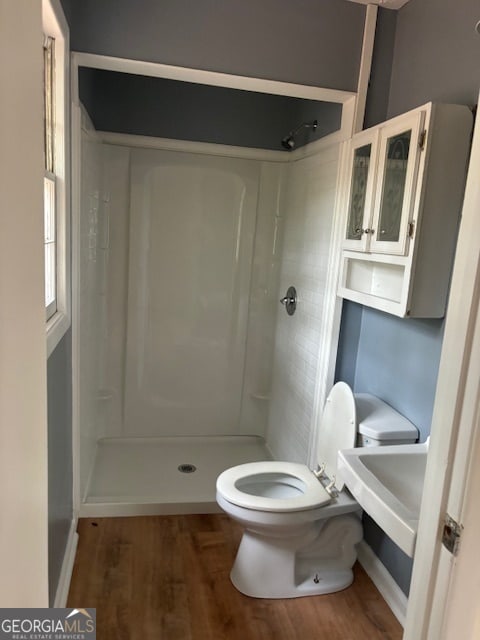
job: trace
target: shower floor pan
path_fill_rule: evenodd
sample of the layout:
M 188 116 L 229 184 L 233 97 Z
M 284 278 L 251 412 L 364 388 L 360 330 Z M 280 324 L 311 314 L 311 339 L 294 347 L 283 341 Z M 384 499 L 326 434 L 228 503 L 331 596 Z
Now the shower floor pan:
M 272 458 L 262 438 L 253 436 L 213 436 L 209 437 L 113 438 L 98 440 L 95 460 L 85 500 L 80 507 L 80 516 L 87 517 L 201 513 L 212 513 L 221 511 L 215 502 L 215 486 L 217 476 L 226 469 L 239 464 Z

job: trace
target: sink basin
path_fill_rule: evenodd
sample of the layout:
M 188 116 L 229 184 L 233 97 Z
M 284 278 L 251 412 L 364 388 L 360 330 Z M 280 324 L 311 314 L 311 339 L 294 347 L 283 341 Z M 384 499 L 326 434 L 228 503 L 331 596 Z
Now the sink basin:
M 358 448 L 340 451 L 338 455 L 338 473 L 358 503 L 399 547 L 409 556 L 413 557 L 415 546 L 428 450 L 428 443 Z

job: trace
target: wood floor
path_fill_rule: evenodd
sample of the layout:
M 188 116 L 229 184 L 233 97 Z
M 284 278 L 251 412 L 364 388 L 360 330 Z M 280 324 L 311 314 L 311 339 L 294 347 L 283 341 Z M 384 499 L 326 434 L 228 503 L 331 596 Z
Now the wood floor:
M 95 607 L 97 611 L 97 639 L 102 640 L 298 640 L 401 640 L 402 628 L 360 566 L 355 566 L 355 581 L 350 588 L 335 594 L 284 600 L 264 600 L 249 598 L 239 593 L 230 583 L 229 574 L 241 536 L 241 530 L 225 515 L 200 515 L 81 519 L 78 528 L 80 538 L 68 602 L 69 607 Z

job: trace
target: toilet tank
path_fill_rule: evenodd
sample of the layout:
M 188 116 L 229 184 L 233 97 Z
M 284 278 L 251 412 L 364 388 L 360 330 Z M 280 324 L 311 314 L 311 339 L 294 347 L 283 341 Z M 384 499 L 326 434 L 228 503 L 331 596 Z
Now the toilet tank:
M 389 405 L 377 397 L 367 393 L 355 393 L 357 417 L 357 441 L 356 446 L 361 447 L 380 446 L 415 443 L 419 436 L 418 430 L 410 421 Z

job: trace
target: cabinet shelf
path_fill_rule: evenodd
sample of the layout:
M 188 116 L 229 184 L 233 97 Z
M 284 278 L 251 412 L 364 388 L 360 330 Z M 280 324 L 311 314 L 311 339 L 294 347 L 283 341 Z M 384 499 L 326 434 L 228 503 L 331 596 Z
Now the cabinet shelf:
M 378 255 L 374 254 L 360 254 L 353 252 L 343 252 L 342 276 L 343 280 L 339 287 L 339 295 L 360 303 L 375 307 L 383 311 L 397 315 L 402 315 L 406 293 L 405 288 L 407 264 L 408 260 L 403 257 Z
M 445 312 L 450 274 L 455 250 L 457 228 L 462 204 L 473 116 L 467 106 L 456 105 L 428 104 L 356 135 L 350 140 L 350 166 L 342 181 L 347 207 L 338 296 L 400 316 L 442 317 Z

